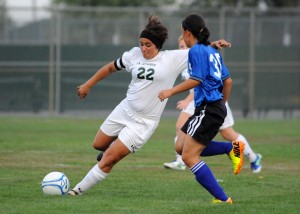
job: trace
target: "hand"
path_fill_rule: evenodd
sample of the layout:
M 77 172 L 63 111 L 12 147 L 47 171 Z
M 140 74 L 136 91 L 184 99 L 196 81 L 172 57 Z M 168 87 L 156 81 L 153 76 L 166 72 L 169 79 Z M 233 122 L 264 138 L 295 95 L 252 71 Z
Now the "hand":
M 186 108 L 188 105 L 190 103 L 184 100 L 181 100 L 177 102 L 177 108 L 178 110 L 182 110 Z
M 212 43 L 212 46 L 217 47 L 215 48 L 219 49 L 230 47 L 229 48 L 231 47 L 231 43 L 230 43 L 223 39 L 216 41 Z
M 161 102 L 165 100 L 163 99 L 166 99 L 172 96 L 171 90 L 170 89 L 168 90 L 164 90 L 160 91 L 158 97 L 161 101 Z
M 84 85 L 81 85 L 76 88 L 77 92 L 77 94 L 80 98 L 81 99 L 85 98 L 88 94 L 90 90 L 90 89 L 86 84 L 82 84 Z

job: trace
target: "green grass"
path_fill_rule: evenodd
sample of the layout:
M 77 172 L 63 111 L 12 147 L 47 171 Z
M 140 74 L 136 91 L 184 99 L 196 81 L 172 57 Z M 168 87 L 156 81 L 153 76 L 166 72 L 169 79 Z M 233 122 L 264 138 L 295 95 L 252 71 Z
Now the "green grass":
M 102 121 L 95 119 L 81 119 L 26 117 L 21 118 L 0 116 L 0 213 L 107 213 L 111 214 L 118 213 L 164 214 L 173 213 L 218 213 L 227 214 L 242 213 L 300 213 L 300 120 L 280 120 L 254 121 L 244 120 L 236 121 L 235 128 L 246 136 L 255 152 L 260 152 L 263 156 L 263 168 L 260 174 L 252 174 L 247 159 L 240 175 L 234 176 L 231 164 L 226 156 L 208 157 L 204 159 L 218 179 L 222 179 L 221 185 L 228 195 L 234 199 L 234 205 L 222 204 L 214 205 L 209 203 L 212 198 L 195 180 L 191 172 L 187 170 L 183 172 L 167 170 L 162 167 L 162 163 L 170 161 L 174 158 L 173 142 L 174 136 L 175 119 L 163 119 L 155 133 L 147 144 L 136 154 L 130 155 L 118 164 L 107 178 L 81 197 L 53 196 L 44 195 L 40 187 L 41 181 L 46 174 L 52 171 L 61 171 L 65 172 L 73 186 L 78 183 L 95 163 L 96 152 L 91 146 L 95 134 Z

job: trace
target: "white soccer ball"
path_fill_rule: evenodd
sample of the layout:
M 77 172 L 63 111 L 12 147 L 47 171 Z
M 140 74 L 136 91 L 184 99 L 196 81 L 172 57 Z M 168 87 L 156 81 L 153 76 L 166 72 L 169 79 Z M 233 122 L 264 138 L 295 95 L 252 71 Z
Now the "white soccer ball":
M 61 172 L 51 172 L 45 176 L 42 182 L 42 189 L 45 195 L 63 195 L 67 193 L 70 187 L 70 183 L 69 180 L 65 174 Z

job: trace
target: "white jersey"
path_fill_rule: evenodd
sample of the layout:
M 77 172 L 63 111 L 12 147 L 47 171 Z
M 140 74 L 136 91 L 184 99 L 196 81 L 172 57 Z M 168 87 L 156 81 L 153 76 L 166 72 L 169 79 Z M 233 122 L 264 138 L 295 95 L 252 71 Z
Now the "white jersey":
M 158 95 L 161 90 L 172 88 L 178 75 L 187 68 L 188 50 L 182 50 L 160 51 L 153 59 L 145 59 L 139 47 L 133 47 L 130 51 L 123 53 L 122 57 L 115 61 L 115 66 L 119 69 L 125 68 L 127 72 L 131 72 L 132 78 L 131 82 L 129 85 L 126 97 L 127 102 L 132 111 L 149 118 L 160 118 L 167 102 L 161 102 Z
M 190 77 L 189 72 L 188 74 L 188 69 L 185 69 L 181 74 L 182 79 L 185 80 L 189 79 Z M 191 93 L 192 93 L 194 89 L 193 88 L 189 90 L 190 92 Z
M 185 80 L 189 79 L 190 76 L 188 72 L 188 69 L 185 69 L 181 74 L 182 79 Z

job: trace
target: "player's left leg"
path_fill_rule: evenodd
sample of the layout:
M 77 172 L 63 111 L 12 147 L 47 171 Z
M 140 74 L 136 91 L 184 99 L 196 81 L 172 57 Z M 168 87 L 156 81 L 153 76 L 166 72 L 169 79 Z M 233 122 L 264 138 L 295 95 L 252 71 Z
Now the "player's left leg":
M 232 162 L 233 163 L 234 173 L 236 176 L 241 171 L 243 163 L 243 155 L 244 145 L 243 143 L 238 141 L 236 142 L 223 142 L 211 141 L 204 149 L 201 153 L 201 157 L 220 155 L 227 154 Z M 185 133 L 181 131 L 178 136 L 176 143 L 176 152 L 181 155 L 184 144 L 186 134 Z M 165 163 L 165 168 L 175 169 L 179 169 L 178 163 L 179 165 L 180 163 L 178 160 L 170 163 Z M 166 164 L 171 164 L 169 165 L 166 166 Z
M 163 164 L 165 168 L 169 169 L 180 170 L 184 170 L 187 168 L 182 160 L 182 159 L 181 155 L 176 152 L 176 158 L 175 160 L 171 162 L 167 162 Z M 179 116 L 176 123 L 176 136 L 174 140 L 175 146 L 176 148 L 176 144 L 178 137 L 182 131 L 180 130 L 181 128 L 191 115 L 191 114 L 185 111 L 182 111 Z
M 182 159 L 181 155 L 179 154 L 175 151 L 176 159 L 171 162 L 167 162 L 162 165 L 167 169 L 181 170 L 185 170 L 186 168 L 186 166 Z M 174 139 L 175 145 L 176 148 L 176 143 L 178 138 L 177 135 Z
M 202 152 L 201 155 L 202 157 L 209 156 L 227 154 L 233 165 L 235 175 L 239 174 L 242 168 L 244 162 L 243 159 L 243 154 L 244 146 L 243 142 L 239 141 L 229 142 L 223 142 L 211 141 L 207 146 Z

